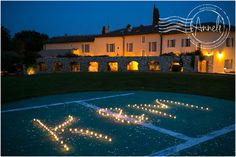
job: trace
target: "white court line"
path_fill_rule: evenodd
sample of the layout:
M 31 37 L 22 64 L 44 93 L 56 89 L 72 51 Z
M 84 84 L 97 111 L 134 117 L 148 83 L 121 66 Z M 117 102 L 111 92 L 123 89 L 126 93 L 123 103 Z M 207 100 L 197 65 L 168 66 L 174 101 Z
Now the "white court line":
M 156 126 L 150 123 L 141 123 L 138 125 L 140 125 L 147 128 L 160 132 L 164 134 L 166 134 L 179 139 L 185 140 L 189 140 L 194 139 L 183 134 L 176 132 L 163 128 Z M 85 102 L 79 102 L 77 103 L 86 107 L 91 108 L 95 110 L 101 109 L 101 108 L 95 105 L 90 104 Z M 126 120 L 131 120 L 127 118 L 129 117 L 125 117 Z
M 192 140 L 189 140 L 184 143 L 174 146 L 170 147 L 165 149 L 151 154 L 150 156 L 165 156 L 172 155 L 179 152 L 180 151 L 194 146 L 199 144 L 213 139 L 217 137 L 228 133 L 235 130 L 235 124 L 231 125 L 222 129 L 215 131 L 212 132 L 199 138 L 196 138 Z
M 183 134 L 176 132 L 163 128 L 156 126 L 150 123 L 142 123 L 142 126 L 148 128 L 155 130 L 162 133 L 167 134 L 176 138 L 184 140 L 189 140 L 194 139 Z
M 17 111 L 28 110 L 41 108 L 46 107 L 56 106 L 72 103 L 77 103 L 87 101 L 91 101 L 95 100 L 106 99 L 111 98 L 125 96 L 132 95 L 135 93 L 126 93 L 124 94 L 120 94 L 107 96 L 94 98 L 86 99 L 79 100 L 75 101 L 71 101 L 59 103 L 48 104 L 44 105 L 32 106 L 28 107 L 18 108 L 6 110 L 2 110 L 1 113 L 4 113 Z

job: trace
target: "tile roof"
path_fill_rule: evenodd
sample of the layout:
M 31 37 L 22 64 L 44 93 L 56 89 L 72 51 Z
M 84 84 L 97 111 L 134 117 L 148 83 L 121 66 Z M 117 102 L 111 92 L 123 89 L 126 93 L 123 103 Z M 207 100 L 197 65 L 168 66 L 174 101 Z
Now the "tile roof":
M 46 44 L 55 43 L 61 43 L 76 42 L 93 42 L 95 40 L 95 36 L 97 35 L 81 35 L 79 36 L 65 36 L 55 37 L 51 38 L 45 42 Z
M 159 30 L 157 26 L 149 25 L 145 26 L 141 25 L 139 27 L 135 27 L 128 29 L 129 28 L 124 28 L 109 32 L 105 34 L 103 34 L 97 37 L 102 37 L 123 36 L 134 35 L 149 34 L 158 34 L 159 32 Z
M 128 27 L 112 31 L 105 34 L 95 35 L 74 36 L 68 36 L 54 37 L 45 42 L 46 44 L 57 43 L 79 42 L 94 42 L 96 36 L 97 37 L 111 37 L 126 36 L 133 35 L 152 34 L 160 34 L 164 35 L 173 34 L 181 34 L 183 33 L 179 31 L 174 29 L 171 31 L 163 32 L 160 30 L 165 30 L 165 26 L 160 27 L 158 26 L 151 25 L 143 26 L 145 25 L 141 25 L 138 27 L 133 27 L 133 29 L 130 25 L 130 30 Z M 212 26 L 216 24 L 212 22 L 208 22 L 210 23 L 204 23 L 201 25 L 210 25 Z M 171 26 L 175 27 L 178 23 L 173 23 L 175 24 L 168 24 L 168 27 Z M 231 31 L 235 31 L 235 26 L 231 26 Z M 184 28 L 186 27 L 181 27 L 182 30 L 186 29 Z M 226 27 L 228 27 L 227 25 Z

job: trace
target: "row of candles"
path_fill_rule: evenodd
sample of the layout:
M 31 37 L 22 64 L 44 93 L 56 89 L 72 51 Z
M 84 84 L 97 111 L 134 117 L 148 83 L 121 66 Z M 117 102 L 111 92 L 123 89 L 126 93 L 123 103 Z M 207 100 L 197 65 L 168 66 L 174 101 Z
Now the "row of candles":
M 75 119 L 76 118 L 73 118 L 70 114 L 67 119 L 65 120 L 67 121 L 65 121 L 61 124 L 58 125 L 53 128 L 54 131 L 58 131 L 56 130 L 61 129 L 63 132 L 63 128 L 64 128 L 71 124 Z
M 112 138 L 111 138 L 106 135 L 93 131 L 87 129 L 79 128 L 71 128 L 68 130 L 72 133 L 77 133 L 82 135 L 91 137 L 92 138 L 96 138 L 101 140 L 105 140 L 111 142 L 112 142 Z
M 166 105 L 162 103 L 163 104 L 158 105 L 144 104 L 138 104 L 140 105 L 134 104 L 136 106 L 137 106 L 139 107 L 137 108 L 142 107 L 155 108 L 162 109 L 166 109 L 170 108 Z M 128 107 L 131 107 L 132 105 L 128 104 Z
M 63 146 L 61 147 L 63 147 L 65 151 L 69 151 L 71 149 L 66 145 L 68 144 L 64 144 L 66 143 L 61 139 L 59 139 L 58 135 L 54 132 L 47 126 L 38 119 L 33 119 L 33 122 L 37 123 L 37 124 L 45 130 L 52 136 L 55 141 L 61 145 Z
M 180 105 L 186 107 L 197 109 L 202 110 L 208 111 L 209 109 L 210 108 L 206 107 L 195 105 L 190 104 L 176 101 L 161 99 L 156 99 L 156 102 L 160 104 L 164 104 L 162 102 L 170 104 Z
M 138 115 L 130 115 L 130 116 L 126 114 L 124 114 L 122 109 L 117 107 L 115 108 L 102 108 L 97 110 L 98 114 L 104 117 L 107 117 L 112 119 L 116 121 L 117 122 L 131 124 L 131 123 L 134 124 L 138 124 L 143 122 L 149 119 L 144 115 L 146 114 Z
M 128 104 L 128 107 L 133 108 L 140 110 L 141 110 L 151 113 L 159 115 L 166 117 L 173 118 L 171 119 L 176 119 L 176 116 L 174 115 L 159 111 L 159 110 L 154 109 L 150 108 L 154 106 L 152 105 L 146 105 L 146 108 L 144 104 L 144 107 L 140 105 L 135 104 L 133 105 Z

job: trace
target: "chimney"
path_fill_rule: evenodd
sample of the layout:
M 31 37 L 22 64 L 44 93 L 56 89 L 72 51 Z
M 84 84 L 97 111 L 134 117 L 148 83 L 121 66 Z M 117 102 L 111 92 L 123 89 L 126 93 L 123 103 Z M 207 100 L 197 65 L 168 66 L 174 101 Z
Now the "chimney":
M 132 31 L 132 27 L 129 23 L 126 28 L 127 32 L 131 32 Z
M 105 29 L 105 33 L 109 33 L 109 26 L 106 26 Z
M 106 34 L 109 33 L 109 26 L 103 26 L 102 30 L 102 34 Z

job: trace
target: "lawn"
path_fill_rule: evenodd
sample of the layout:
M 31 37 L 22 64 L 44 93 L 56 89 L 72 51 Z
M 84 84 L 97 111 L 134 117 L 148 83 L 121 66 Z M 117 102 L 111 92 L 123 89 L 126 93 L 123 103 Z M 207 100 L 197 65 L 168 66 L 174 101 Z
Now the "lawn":
M 160 91 L 184 93 L 208 96 L 231 100 L 234 100 L 235 94 L 235 79 L 234 75 L 212 74 L 183 73 L 113 73 L 104 73 L 64 73 L 44 74 L 29 76 L 12 76 L 2 77 L 2 88 L 1 86 L 2 94 L 2 103 L 35 97 L 39 96 L 57 94 L 73 92 L 86 91 L 103 91 L 126 90 L 137 90 Z

